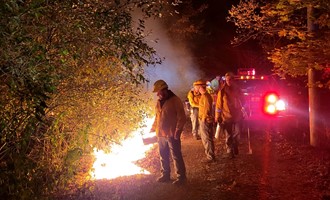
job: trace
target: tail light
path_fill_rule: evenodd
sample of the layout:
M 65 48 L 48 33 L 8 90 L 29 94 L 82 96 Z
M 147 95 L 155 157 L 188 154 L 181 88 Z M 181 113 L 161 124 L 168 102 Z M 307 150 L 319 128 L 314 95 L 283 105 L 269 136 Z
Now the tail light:
M 267 93 L 264 97 L 264 104 L 263 109 L 264 113 L 270 115 L 274 115 L 279 114 L 277 113 L 286 109 L 286 107 L 285 103 L 283 100 L 279 99 L 279 95 L 278 94 L 274 92 L 269 92 L 271 93 Z

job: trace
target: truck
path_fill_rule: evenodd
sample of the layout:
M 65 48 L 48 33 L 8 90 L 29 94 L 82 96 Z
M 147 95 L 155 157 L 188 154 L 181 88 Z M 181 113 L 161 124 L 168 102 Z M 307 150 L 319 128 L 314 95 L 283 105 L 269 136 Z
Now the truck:
M 289 90 L 285 82 L 280 80 L 273 75 L 257 75 L 255 68 L 239 68 L 235 76 L 235 80 L 241 89 L 244 96 L 244 105 L 242 105 L 247 115 L 243 121 L 243 131 L 247 129 L 260 130 L 264 130 L 274 132 L 288 132 L 293 128 L 297 128 L 298 124 L 294 107 L 294 96 L 291 90 Z M 220 80 L 224 81 L 224 77 Z

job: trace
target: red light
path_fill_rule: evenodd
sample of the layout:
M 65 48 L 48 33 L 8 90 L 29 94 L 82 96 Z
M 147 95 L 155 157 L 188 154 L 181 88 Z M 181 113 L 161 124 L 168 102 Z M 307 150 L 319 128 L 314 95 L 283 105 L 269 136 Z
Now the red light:
M 267 95 L 265 99 L 266 101 L 267 102 L 271 104 L 277 103 L 275 102 L 278 100 L 278 96 L 275 94 L 270 94 L 268 95 Z
M 267 105 L 269 106 L 265 107 L 265 111 L 270 114 L 275 114 L 276 112 L 276 107 L 273 105 Z
M 256 75 L 256 72 L 254 68 L 239 68 L 238 71 L 238 75 L 252 75 L 252 76 Z
M 264 104 L 263 109 L 265 114 L 274 115 L 278 113 L 278 110 L 276 105 L 279 99 L 278 95 L 276 93 L 270 92 L 272 93 L 267 93 L 264 98 Z

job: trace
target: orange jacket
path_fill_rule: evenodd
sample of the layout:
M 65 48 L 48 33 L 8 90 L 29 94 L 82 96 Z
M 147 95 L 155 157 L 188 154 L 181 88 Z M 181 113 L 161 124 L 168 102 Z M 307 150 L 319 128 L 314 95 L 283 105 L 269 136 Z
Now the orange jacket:
M 156 131 L 157 138 L 158 137 L 174 137 L 175 133 L 178 129 L 182 131 L 186 121 L 186 117 L 183 105 L 183 103 L 180 98 L 175 95 L 171 92 L 172 96 L 164 102 L 163 106 L 161 106 L 161 104 L 159 100 L 157 101 L 156 108 L 156 117 L 151 130 Z

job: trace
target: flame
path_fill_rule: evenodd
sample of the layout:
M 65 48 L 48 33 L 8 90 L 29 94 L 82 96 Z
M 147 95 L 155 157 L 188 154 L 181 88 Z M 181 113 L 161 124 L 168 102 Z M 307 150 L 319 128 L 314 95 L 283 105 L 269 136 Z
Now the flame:
M 141 132 L 144 133 L 144 137 L 154 137 L 156 133 L 149 133 L 153 121 L 152 117 L 151 119 L 146 119 L 146 126 L 137 130 L 132 133 L 133 137 L 127 139 L 122 142 L 121 145 L 118 144 L 111 147 L 111 153 L 106 153 L 102 150 L 94 149 L 94 155 L 96 159 L 93 165 L 93 169 L 90 173 L 93 179 L 113 179 L 122 176 L 128 176 L 138 174 L 151 174 L 148 171 L 135 165 L 134 162 L 145 157 L 145 153 L 152 148 L 154 144 L 144 145 L 141 135 Z

